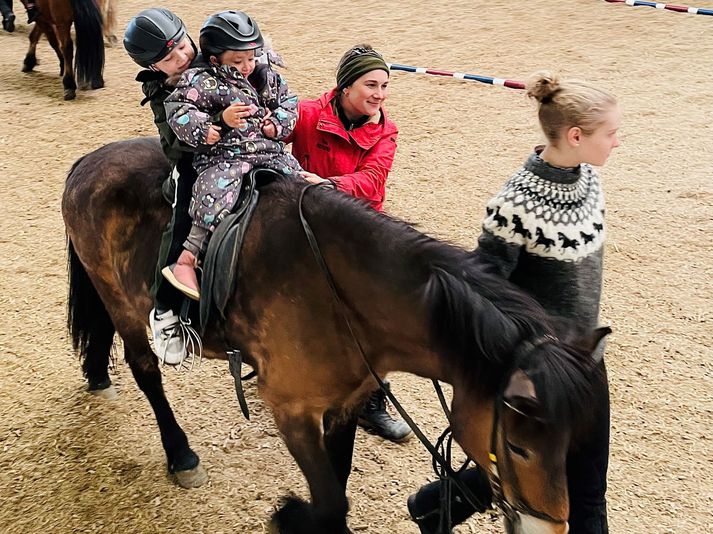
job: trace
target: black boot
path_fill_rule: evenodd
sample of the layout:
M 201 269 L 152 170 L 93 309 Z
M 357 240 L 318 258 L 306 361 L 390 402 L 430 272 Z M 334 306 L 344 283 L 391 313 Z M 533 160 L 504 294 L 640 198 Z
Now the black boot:
M 35 4 L 33 3 L 28 3 L 26 6 L 27 18 L 28 24 L 30 24 L 37 20 L 40 14 Z
M 456 486 L 452 484 L 451 499 L 451 527 L 460 524 L 476 512 L 482 513 L 491 506 L 492 492 L 488 478 L 484 472 L 478 466 L 467 470 L 460 475 L 460 479 L 471 491 L 477 501 L 482 505 L 475 509 L 463 498 L 462 493 Z M 443 483 L 440 479 L 422 487 L 407 499 L 407 508 L 412 519 L 419 527 L 421 534 L 451 534 L 451 529 L 444 530 L 440 528 L 440 491 Z
M 4 29 L 9 33 L 11 33 L 15 31 L 15 25 L 14 23 L 15 19 L 15 15 L 12 13 L 10 13 L 4 17 L 2 23 Z
M 371 394 L 359 414 L 358 424 L 368 431 L 393 442 L 400 443 L 406 441 L 412 436 L 412 432 L 408 425 L 403 421 L 392 418 L 386 409 L 386 395 L 380 388 Z M 388 381 L 385 387 L 390 388 Z

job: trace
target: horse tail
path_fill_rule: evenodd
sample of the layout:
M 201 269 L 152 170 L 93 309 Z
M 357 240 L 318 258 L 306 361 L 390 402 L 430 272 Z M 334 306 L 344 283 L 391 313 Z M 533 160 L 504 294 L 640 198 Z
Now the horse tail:
M 83 369 L 86 374 L 96 367 L 98 362 L 90 361 L 96 359 L 107 361 L 108 357 L 108 350 L 111 345 L 115 331 L 114 325 L 103 303 L 78 255 L 69 236 L 67 240 L 69 282 L 67 327 L 71 335 L 73 348 L 83 360 Z M 92 350 L 91 346 L 95 347 L 99 350 Z M 106 365 L 102 371 L 106 372 Z
M 74 14 L 74 21 L 77 45 L 75 66 L 76 76 L 81 85 L 90 83 L 93 89 L 99 88 L 103 86 L 102 74 L 105 60 L 105 54 L 103 40 L 103 23 L 101 14 L 93 0 L 70 0 Z

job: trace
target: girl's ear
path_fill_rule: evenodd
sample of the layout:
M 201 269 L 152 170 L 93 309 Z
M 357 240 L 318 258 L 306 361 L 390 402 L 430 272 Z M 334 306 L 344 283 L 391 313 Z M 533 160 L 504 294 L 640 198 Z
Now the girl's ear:
M 219 62 L 217 57 L 213 55 L 209 56 L 209 62 L 213 65 L 219 65 Z
M 575 126 L 568 129 L 566 135 L 568 143 L 572 146 L 579 146 L 582 136 L 582 132 L 580 128 Z

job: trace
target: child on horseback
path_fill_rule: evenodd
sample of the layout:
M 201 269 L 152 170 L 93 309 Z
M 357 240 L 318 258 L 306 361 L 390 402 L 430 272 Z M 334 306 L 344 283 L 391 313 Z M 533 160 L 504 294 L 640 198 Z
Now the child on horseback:
M 474 259 L 490 267 L 497 273 L 529 292 L 551 314 L 569 319 L 580 334 L 598 327 L 602 279 L 604 243 L 604 198 L 599 176 L 592 166 L 603 166 L 613 149 L 619 146 L 617 135 L 622 116 L 614 96 L 587 83 L 560 79 L 544 71 L 533 76 L 527 85 L 527 95 L 538 102 L 539 123 L 548 141 L 544 147 L 538 147 L 488 204 Z M 605 495 L 609 448 L 609 395 L 605 379 L 596 393 L 596 401 L 591 408 L 594 423 L 589 436 L 569 451 L 567 458 L 568 489 L 570 504 L 569 528 L 571 534 L 604 534 L 608 533 Z M 408 499 L 409 512 L 423 534 L 439 534 L 439 480 L 422 488 Z M 478 467 L 464 472 L 464 482 L 486 501 L 490 499 L 489 479 Z M 475 511 L 454 491 L 452 498 L 452 523 L 459 524 Z
M 185 339 L 182 333 L 178 311 L 184 296 L 166 282 L 160 272 L 163 267 L 176 261 L 182 249 L 182 243 L 190 231 L 191 219 L 188 210 L 192 188 L 196 175 L 192 165 L 194 148 L 180 142 L 167 123 L 164 102 L 174 89 L 180 75 L 190 67 L 200 65 L 202 60 L 181 19 L 167 9 L 152 8 L 141 12 L 131 19 L 125 31 L 124 46 L 130 56 L 137 64 L 146 69 L 140 72 L 135 79 L 141 83 L 144 96 L 141 105 L 149 104 L 153 112 L 163 151 L 174 170 L 172 176 L 165 184 L 164 192 L 171 200 L 174 206 L 173 216 L 162 237 L 155 280 L 152 290 L 155 300 L 155 307 L 151 312 L 149 318 L 157 354 L 163 362 L 173 365 L 179 365 L 187 355 Z
M 257 63 L 258 56 L 262 55 L 264 41 L 256 22 L 243 12 L 230 10 L 211 15 L 200 30 L 200 49 L 209 64 L 208 68 L 190 69 L 184 73 L 175 90 L 165 101 L 167 121 L 179 140 L 195 149 L 193 164 L 198 175 L 194 188 L 190 211 L 193 218 L 193 223 L 182 252 L 175 264 L 163 269 L 164 276 L 177 288 L 191 298 L 198 300 L 200 291 L 195 269 L 206 250 L 210 236 L 222 219 L 231 212 L 237 202 L 243 176 L 255 167 L 267 167 L 287 176 L 297 176 L 301 169 L 295 158 L 284 150 L 283 140 L 292 132 L 296 121 L 297 96 L 290 94 L 284 79 L 271 68 L 270 62 Z

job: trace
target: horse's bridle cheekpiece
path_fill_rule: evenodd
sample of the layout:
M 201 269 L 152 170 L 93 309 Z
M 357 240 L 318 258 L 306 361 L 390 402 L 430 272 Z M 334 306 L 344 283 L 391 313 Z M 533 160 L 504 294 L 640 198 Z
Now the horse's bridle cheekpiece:
M 312 187 L 325 187 L 321 184 L 309 184 L 303 188 L 299 198 L 299 213 L 303 228 L 314 257 L 328 283 L 332 296 L 367 369 L 379 385 L 381 389 L 401 416 L 431 455 L 439 477 L 449 483 L 455 484 L 462 493 L 465 500 L 475 509 L 487 508 L 461 480 L 458 473 L 465 469 L 470 459 L 456 472 L 450 464 L 450 453 L 447 460 L 428 439 L 408 414 L 395 396 L 375 371 L 368 360 L 361 344 L 356 336 L 331 273 L 321 252 L 314 234 L 306 218 L 303 207 L 304 194 Z M 503 404 L 510 405 L 504 397 L 504 393 L 511 375 L 516 369 L 519 362 L 545 343 L 555 343 L 559 341 L 554 335 L 546 334 L 532 341 L 527 340 L 520 343 L 516 349 L 511 372 L 507 374 L 498 391 L 494 406 L 494 416 L 489 457 L 491 463 L 489 477 L 493 493 L 493 501 L 513 527 L 520 524 L 520 514 L 531 516 L 549 522 L 559 524 L 566 523 L 567 519 L 557 519 L 545 513 L 533 509 L 520 497 L 519 486 L 513 470 L 513 492 L 516 496 L 515 504 L 511 503 L 504 496 L 498 469 L 497 448 L 497 424 L 500 419 Z M 439 399 L 448 419 L 450 417 L 440 385 L 433 380 Z M 449 427 L 440 437 L 439 444 L 443 443 L 450 431 Z M 506 450 L 505 457 L 509 460 L 509 455 Z M 445 512 L 450 518 L 450 510 Z
M 504 405 L 523 415 L 527 416 L 509 403 L 504 393 L 511 375 L 517 369 L 520 362 L 544 344 L 555 343 L 559 341 L 554 335 L 546 334 L 532 341 L 527 340 L 520 343 L 515 351 L 511 372 L 507 373 L 500 387 L 494 403 L 494 415 L 489 458 L 491 463 L 489 476 L 493 493 L 493 499 L 496 505 L 503 513 L 514 528 L 521 523 L 520 514 L 531 516 L 551 523 L 562 524 L 568 520 L 555 518 L 546 513 L 533 509 L 522 499 L 517 477 L 514 470 L 511 470 L 512 476 L 511 484 L 515 498 L 514 505 L 505 498 L 498 469 L 497 446 L 497 427 L 502 413 L 502 409 Z M 507 447 L 503 447 L 506 462 L 511 463 L 511 458 Z M 504 434 L 502 440 L 506 442 Z

